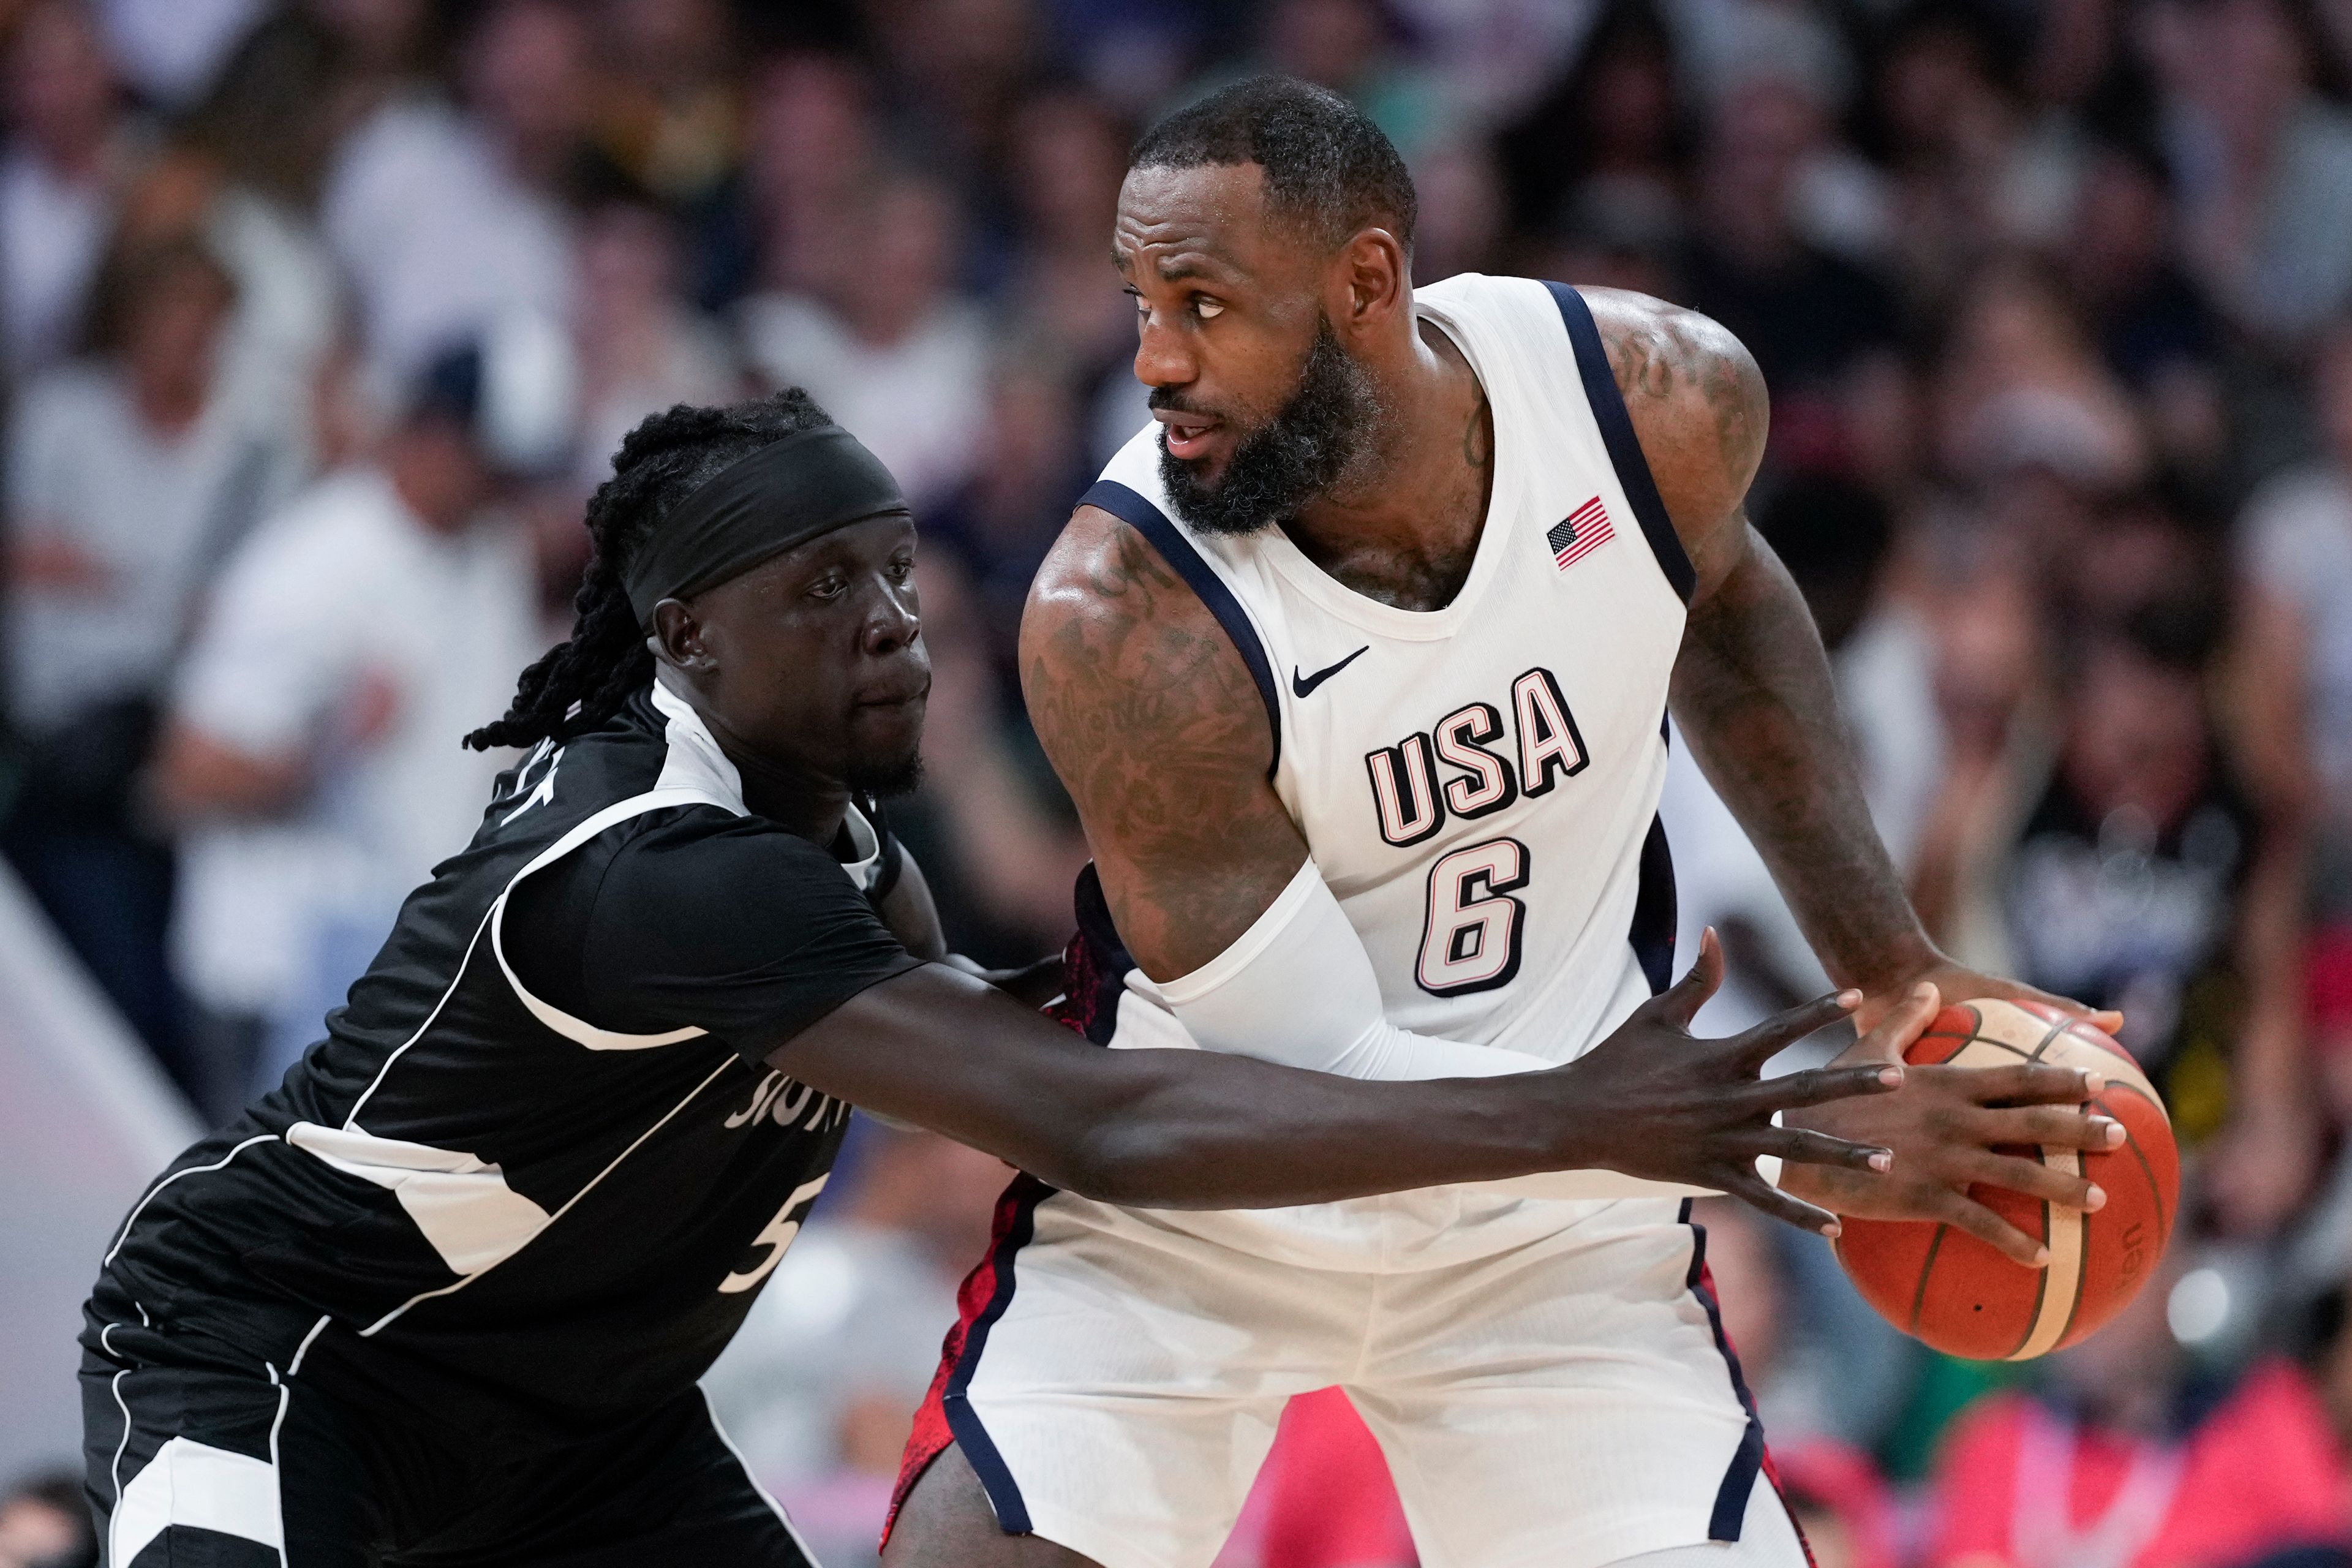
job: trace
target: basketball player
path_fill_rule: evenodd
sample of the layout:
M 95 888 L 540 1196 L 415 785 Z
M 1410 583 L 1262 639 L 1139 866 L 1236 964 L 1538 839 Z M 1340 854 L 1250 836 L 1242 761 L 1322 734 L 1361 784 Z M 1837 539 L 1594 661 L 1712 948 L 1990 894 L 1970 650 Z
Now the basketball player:
M 1864 810 L 1817 635 L 1791 583 L 1741 514 L 1766 436 L 1765 389 L 1741 345 L 1706 320 L 1640 296 L 1473 275 L 1412 289 L 1412 186 L 1396 153 L 1364 116 L 1320 88 L 1263 78 L 1172 114 L 1139 142 L 1121 193 L 1113 251 L 1141 321 L 1136 367 L 1156 416 L 1086 496 L 1034 586 L 1022 637 L 1028 705 L 1092 844 L 1064 1013 L 1108 1046 L 1192 1044 L 1369 1079 L 1522 1072 L 1576 1058 L 1665 987 L 1674 911 L 1666 846 L 1656 823 L 1668 708 L 1764 857 L 1832 976 L 1862 995 L 1860 1061 L 1916 1033 L 1939 995 L 2034 994 L 1950 965 L 1925 938 Z M 898 1568 L 1204 1568 L 1229 1531 L 1289 1394 L 1343 1385 L 1381 1443 L 1430 1568 L 1803 1563 L 1801 1542 L 1760 1471 L 1763 1435 L 1718 1331 L 1685 1188 L 1601 1176 L 1432 1190 L 1275 1213 L 1140 1214 L 1024 1178 L 1011 1190 L 908 1450 L 888 1561 Z M 1817 1110 L 1817 1124 L 1895 1150 L 1890 1173 L 1790 1167 L 1782 1195 L 1848 1213 L 1941 1220 L 2038 1265 L 2038 1246 L 1965 1194 L 1975 1181 L 2084 1208 L 2102 1194 L 1992 1143 L 2106 1147 L 2122 1131 L 2026 1073 L 1912 1069 L 1898 1093 Z
M 1733 1041 L 1695 1043 L 1681 1029 L 1704 989 L 1696 984 L 1630 1021 L 1614 1046 L 1537 1083 L 1369 1084 L 1204 1053 L 1097 1051 L 1000 992 L 947 966 L 929 892 L 870 802 L 912 780 L 929 677 L 911 578 L 915 535 L 895 482 L 867 452 L 797 393 L 729 409 L 673 408 L 632 433 L 587 514 L 596 547 L 572 638 L 523 674 L 513 710 L 471 740 L 531 749 L 499 783 L 475 838 L 408 900 L 382 953 L 284 1084 L 172 1165 L 110 1242 L 83 1333 L 88 1485 L 115 1564 L 457 1565 L 742 1564 L 807 1568 L 803 1551 L 728 1447 L 697 1388 L 823 1190 L 853 1101 L 964 1139 L 1071 1191 L 1139 1205 L 1277 1205 L 1585 1164 L 1707 1182 L 1759 1153 L 1864 1164 L 1885 1152 L 1769 1123 L 1771 1112 L 1900 1080 L 1880 1063 L 1765 1086 L 1753 1079 L 1769 1051 L 1852 1006 L 1828 998 Z

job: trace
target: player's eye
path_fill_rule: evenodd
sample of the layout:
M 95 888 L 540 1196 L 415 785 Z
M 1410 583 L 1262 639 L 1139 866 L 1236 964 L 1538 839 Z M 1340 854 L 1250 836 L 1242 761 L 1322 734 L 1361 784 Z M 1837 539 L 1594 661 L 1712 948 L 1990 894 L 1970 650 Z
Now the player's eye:
M 1195 295 L 1192 302 L 1194 312 L 1201 320 L 1211 320 L 1223 313 L 1226 307 L 1221 302 L 1204 296 Z
M 839 573 L 828 573 L 811 584 L 809 592 L 812 596 L 829 601 L 840 597 L 847 589 L 846 580 Z
M 911 578 L 915 563 L 911 556 L 895 559 L 887 568 L 893 582 L 905 583 Z

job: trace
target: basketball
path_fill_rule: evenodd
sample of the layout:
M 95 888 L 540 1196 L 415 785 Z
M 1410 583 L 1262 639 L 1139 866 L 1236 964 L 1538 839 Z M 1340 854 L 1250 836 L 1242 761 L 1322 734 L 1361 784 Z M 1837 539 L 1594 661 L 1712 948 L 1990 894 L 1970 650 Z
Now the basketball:
M 2124 1144 L 2100 1152 L 2042 1146 L 2039 1158 L 2053 1168 L 2083 1173 L 2106 1192 L 2107 1204 L 2096 1213 L 2080 1213 L 2011 1192 L 1974 1186 L 1969 1194 L 2049 1247 L 2049 1267 L 2037 1270 L 2019 1265 L 1975 1237 L 1939 1223 L 1848 1219 L 1835 1246 L 1839 1259 L 1863 1295 L 1890 1322 L 1939 1352 L 1973 1360 L 2027 1361 L 2078 1342 L 2114 1317 L 2149 1279 L 2168 1240 L 2177 1208 L 2179 1159 L 2168 1116 L 2150 1081 L 2127 1052 L 2102 1032 L 2041 1004 L 1987 999 L 1946 1007 L 1905 1055 L 1909 1064 L 1995 1067 L 2026 1060 L 2104 1073 L 2107 1085 L 2089 1104 L 2127 1129 Z

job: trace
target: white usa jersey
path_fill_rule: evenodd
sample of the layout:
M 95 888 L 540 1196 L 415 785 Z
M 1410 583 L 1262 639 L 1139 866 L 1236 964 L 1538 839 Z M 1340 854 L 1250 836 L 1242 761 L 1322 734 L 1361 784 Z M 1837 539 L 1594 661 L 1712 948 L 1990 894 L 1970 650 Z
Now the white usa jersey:
M 1278 527 L 1244 536 L 1207 535 L 1186 528 L 1164 496 L 1156 424 L 1128 443 L 1083 500 L 1135 526 L 1214 612 L 1254 673 L 1275 732 L 1274 786 L 1373 961 L 1390 1022 L 1422 1033 L 1567 1062 L 1592 1046 L 1666 981 L 1674 925 L 1671 866 L 1655 815 L 1666 768 L 1665 701 L 1694 578 L 1643 458 L 1590 310 L 1572 288 L 1527 279 L 1462 275 L 1416 292 L 1416 310 L 1460 348 L 1487 395 L 1495 429 L 1492 497 L 1468 577 L 1452 603 L 1433 612 L 1404 611 L 1358 594 L 1320 571 Z M 1186 1044 L 1153 984 L 1124 955 L 1090 879 L 1080 885 L 1081 956 L 1071 1019 L 1106 1045 Z

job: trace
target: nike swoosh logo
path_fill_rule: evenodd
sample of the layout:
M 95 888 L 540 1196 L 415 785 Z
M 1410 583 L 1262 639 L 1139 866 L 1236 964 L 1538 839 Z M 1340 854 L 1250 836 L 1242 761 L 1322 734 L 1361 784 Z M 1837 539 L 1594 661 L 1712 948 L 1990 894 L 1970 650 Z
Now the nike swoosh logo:
M 1295 665 L 1292 684 L 1295 696 L 1302 700 L 1310 695 L 1315 689 L 1370 649 L 1367 644 L 1335 663 L 1321 669 L 1310 676 L 1301 676 Z

